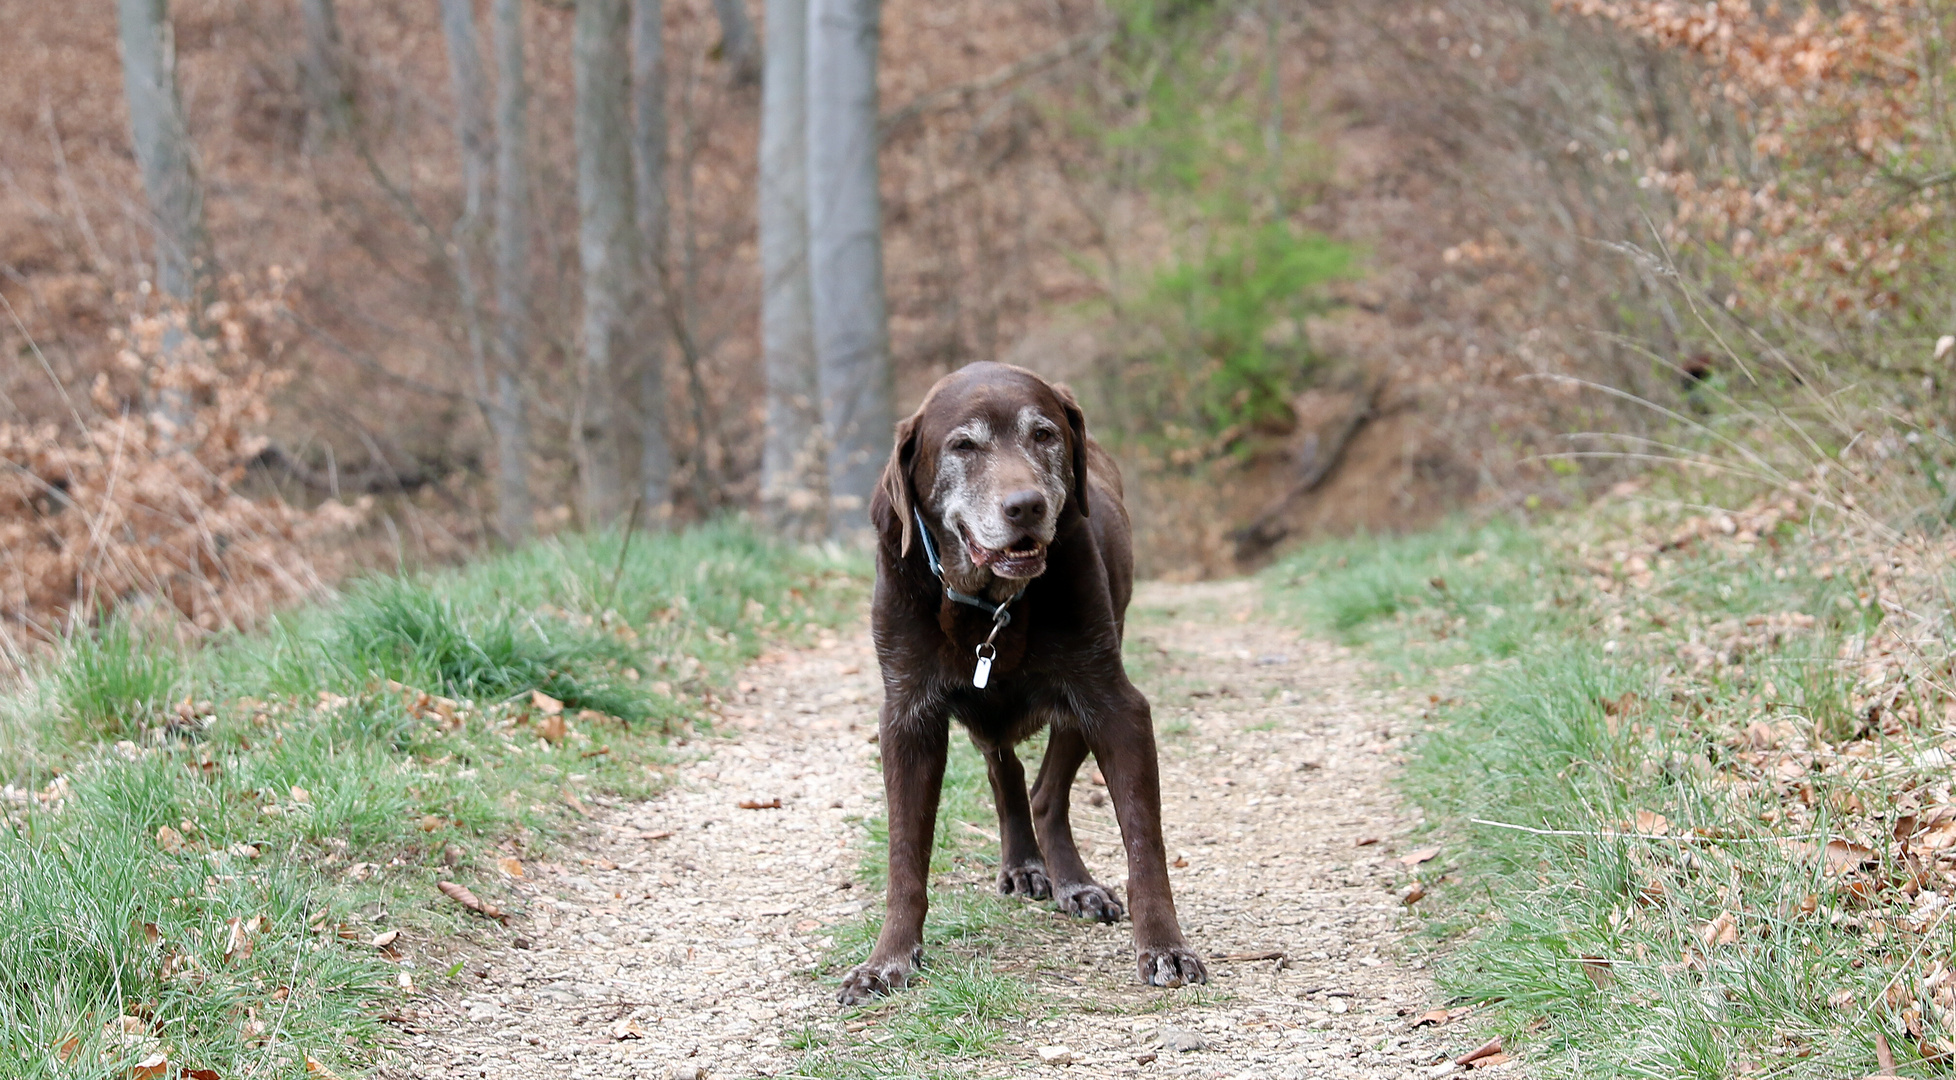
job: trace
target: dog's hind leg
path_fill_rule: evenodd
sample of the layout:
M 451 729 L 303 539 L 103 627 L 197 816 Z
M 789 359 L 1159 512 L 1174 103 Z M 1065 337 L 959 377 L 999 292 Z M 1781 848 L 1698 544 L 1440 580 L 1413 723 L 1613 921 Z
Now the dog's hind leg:
M 1031 797 L 1031 810 L 1054 896 L 1062 910 L 1073 915 L 1105 922 L 1117 922 L 1125 912 L 1123 906 L 1110 890 L 1092 880 L 1075 844 L 1070 825 L 1070 788 L 1080 766 L 1088 754 L 1088 743 L 1074 722 L 1055 722 L 1051 727 L 1047 749 Z
M 1002 744 L 980 748 L 987 764 L 990 783 L 998 815 L 1001 843 L 1001 855 L 998 888 L 1001 893 L 1036 900 L 1048 899 L 1053 893 L 1035 834 L 1026 790 L 1024 769 L 1011 746 Z

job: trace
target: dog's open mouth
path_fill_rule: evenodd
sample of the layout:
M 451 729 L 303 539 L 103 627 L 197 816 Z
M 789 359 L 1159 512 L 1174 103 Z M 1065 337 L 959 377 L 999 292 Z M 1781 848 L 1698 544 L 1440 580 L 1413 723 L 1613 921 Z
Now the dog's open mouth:
M 1029 535 L 1022 536 L 1004 548 L 988 548 L 978 545 L 965 534 L 964 539 L 968 555 L 975 566 L 989 569 L 997 576 L 1010 579 L 1028 579 L 1039 576 L 1045 569 L 1047 548 L 1046 544 Z

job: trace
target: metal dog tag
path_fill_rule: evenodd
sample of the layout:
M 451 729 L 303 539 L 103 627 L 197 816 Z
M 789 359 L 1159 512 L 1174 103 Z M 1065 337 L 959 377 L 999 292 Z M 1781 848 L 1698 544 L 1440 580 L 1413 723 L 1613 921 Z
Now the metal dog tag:
M 995 647 L 989 642 L 985 642 L 976 647 L 977 662 L 973 678 L 974 688 L 983 689 L 987 686 L 991 669 L 996 653 Z

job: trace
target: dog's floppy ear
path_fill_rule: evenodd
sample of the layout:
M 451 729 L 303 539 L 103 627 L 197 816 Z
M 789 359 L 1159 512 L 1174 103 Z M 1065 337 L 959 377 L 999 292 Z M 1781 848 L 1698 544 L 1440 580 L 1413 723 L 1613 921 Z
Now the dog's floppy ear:
M 1062 384 L 1052 384 L 1052 389 L 1062 406 L 1070 431 L 1072 475 L 1071 496 L 1083 517 L 1090 515 L 1087 495 L 1088 481 L 1086 424 L 1083 411 L 1069 388 Z
M 893 450 L 881 477 L 880 486 L 889 500 L 899 528 L 899 555 L 906 557 L 913 538 L 915 515 L 914 486 L 911 471 L 916 457 L 919 414 L 914 414 L 896 424 Z

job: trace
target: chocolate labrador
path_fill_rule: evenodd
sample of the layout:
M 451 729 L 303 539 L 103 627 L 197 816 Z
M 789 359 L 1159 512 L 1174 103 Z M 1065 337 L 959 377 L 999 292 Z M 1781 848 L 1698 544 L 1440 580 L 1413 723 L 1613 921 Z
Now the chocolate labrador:
M 1158 764 L 1149 703 L 1128 679 L 1121 658 L 1124 617 L 1133 586 L 1130 533 L 1118 470 L 1088 434 L 1082 412 L 1071 393 L 1022 368 L 978 362 L 944 377 L 896 430 L 895 447 L 869 511 L 879 538 L 872 629 L 886 691 L 879 729 L 889 819 L 887 915 L 871 957 L 844 977 L 838 1000 L 852 1005 L 905 985 L 921 958 L 928 868 L 952 716 L 964 725 L 987 762 L 1002 842 L 998 887 L 1002 893 L 1052 900 L 1072 915 L 1113 923 L 1126 912 L 1117 893 L 1090 878 L 1070 831 L 1069 794 L 1077 770 L 1091 751 L 1107 782 L 1124 842 L 1139 974 L 1147 984 L 1167 987 L 1208 981 L 1203 961 L 1184 943 L 1172 898 L 1161 830 Z M 1030 797 L 1014 746 L 1045 727 L 1049 743 Z

